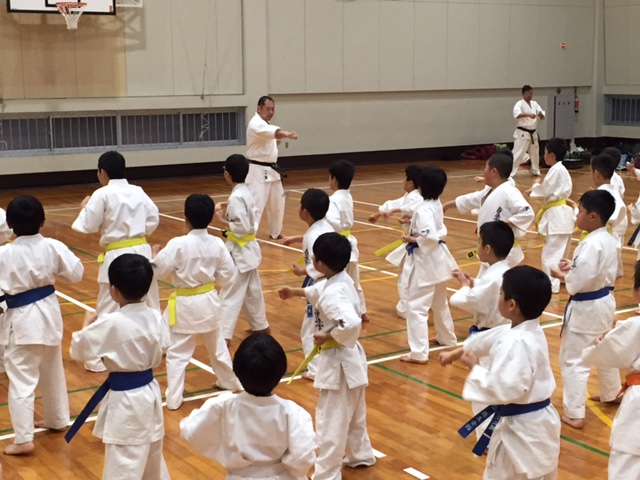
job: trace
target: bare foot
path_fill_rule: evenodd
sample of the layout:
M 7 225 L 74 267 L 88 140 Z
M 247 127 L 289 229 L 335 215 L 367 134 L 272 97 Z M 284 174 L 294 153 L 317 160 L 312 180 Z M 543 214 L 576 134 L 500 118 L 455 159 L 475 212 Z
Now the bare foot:
M 271 335 L 271 327 L 267 327 L 266 329 L 258 330 L 255 331 L 249 328 L 244 330 L 246 334 L 247 333 L 251 334 L 254 333 L 265 333 Z
M 269 236 L 273 240 L 280 240 L 284 238 L 285 237 L 281 234 L 280 234 L 276 237 Z
M 584 419 L 578 418 L 571 418 L 563 414 L 561 417 L 561 421 L 576 429 L 582 429 L 584 426 Z
M 402 355 L 404 356 L 400 357 L 400 361 L 408 363 L 412 363 L 419 364 L 423 365 L 427 363 L 427 360 L 424 360 L 424 361 L 412 359 L 409 355 Z
M 622 400 L 622 396 L 621 396 L 610 401 L 604 402 L 601 399 L 600 395 L 594 395 L 589 397 L 589 400 L 596 402 L 611 404 L 620 404 Z
M 301 378 L 306 380 L 313 381 L 315 380 L 315 377 L 305 372 L 301 374 Z
M 370 321 L 367 313 L 364 313 L 361 317 L 361 321 L 364 322 L 368 322 Z
M 28 442 L 21 444 L 11 444 L 6 446 L 4 450 L 4 454 L 9 455 L 28 455 L 32 454 L 34 450 L 34 446 L 33 442 Z
M 67 430 L 67 426 L 65 426 L 61 428 L 51 428 L 47 426 L 44 420 L 42 420 L 34 422 L 34 426 L 37 428 L 45 429 L 50 430 L 54 432 L 63 432 Z

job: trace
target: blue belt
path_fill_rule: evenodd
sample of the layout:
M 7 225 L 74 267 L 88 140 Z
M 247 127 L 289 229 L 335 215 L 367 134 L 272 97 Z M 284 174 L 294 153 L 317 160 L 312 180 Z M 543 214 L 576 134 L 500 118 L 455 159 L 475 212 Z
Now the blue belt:
M 631 236 L 627 244 L 629 246 L 633 246 L 634 243 L 637 237 L 640 232 L 640 225 L 638 225 Z
M 312 318 L 314 315 L 313 305 L 307 300 L 306 310 L 305 314 L 307 318 Z M 302 285 L 302 289 L 310 286 L 314 284 L 315 283 L 313 278 L 307 275 L 303 281 Z
M 51 284 L 46 286 L 40 287 L 29 290 L 13 295 L 5 294 L 5 299 L 8 309 L 19 308 L 34 303 L 47 297 L 55 293 L 55 289 Z
M 566 318 L 567 312 L 569 305 L 572 301 L 578 301 L 576 302 L 595 300 L 606 297 L 614 290 L 614 286 L 609 286 L 598 290 L 589 292 L 578 293 L 574 295 L 570 296 L 565 308 L 563 315 L 563 322 L 560 334 L 560 338 L 562 336 L 564 329 L 566 325 Z
M 412 242 L 411 243 L 407 243 L 405 247 L 407 251 L 408 255 L 412 255 L 415 249 L 420 247 L 419 246 L 418 243 Z M 447 243 L 443 240 L 439 240 L 438 243 L 441 244 L 445 244 Z
M 1 295 L 0 298 L 0 303 L 4 302 L 5 300 L 5 295 Z
M 472 325 L 469 329 L 468 332 L 469 336 L 473 335 L 474 334 L 490 330 L 490 328 L 480 328 L 476 325 Z
M 509 404 L 505 405 L 489 406 L 476 415 L 459 429 L 458 433 L 465 439 L 486 420 L 492 418 L 491 422 L 472 450 L 475 455 L 479 456 L 483 455 L 489 444 L 493 432 L 501 417 L 520 415 L 543 409 L 550 405 L 550 398 L 543 401 L 529 404 Z
M 85 422 L 89 416 L 110 390 L 119 391 L 124 391 L 131 390 L 145 386 L 152 382 L 154 378 L 152 369 L 136 372 L 111 372 L 105 382 L 98 389 L 87 403 L 66 434 L 64 438 L 69 443 Z

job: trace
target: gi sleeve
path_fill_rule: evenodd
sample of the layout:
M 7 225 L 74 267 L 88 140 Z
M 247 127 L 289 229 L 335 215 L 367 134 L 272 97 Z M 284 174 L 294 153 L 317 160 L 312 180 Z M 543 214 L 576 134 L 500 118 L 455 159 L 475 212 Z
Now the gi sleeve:
M 289 413 L 288 418 L 288 443 L 289 447 L 282 457 L 282 462 L 293 477 L 300 478 L 306 478 L 306 475 L 314 464 L 316 459 L 316 438 L 311 417 L 308 412 L 296 405 L 297 408 Z
M 75 231 L 82 233 L 95 233 L 100 231 L 104 221 L 104 214 L 106 210 L 106 206 L 105 201 L 106 197 L 102 194 L 101 189 L 97 189 L 91 196 L 86 206 L 81 210 L 79 215 L 73 223 L 71 228 Z

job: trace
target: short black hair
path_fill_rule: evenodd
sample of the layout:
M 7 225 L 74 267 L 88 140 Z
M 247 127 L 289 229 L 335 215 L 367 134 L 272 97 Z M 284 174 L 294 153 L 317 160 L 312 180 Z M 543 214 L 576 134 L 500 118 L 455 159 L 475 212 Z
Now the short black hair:
M 421 172 L 423 167 L 418 165 L 410 165 L 405 168 L 406 180 L 413 183 L 414 188 L 418 188 L 418 178 Z
M 269 396 L 278 384 L 286 372 L 287 366 L 287 357 L 281 345 L 269 334 L 262 332 L 256 332 L 243 340 L 236 351 L 233 361 L 233 370 L 246 392 L 252 395 L 262 397 Z
M 326 265 L 329 269 L 336 273 L 343 271 L 349 263 L 351 255 L 351 245 L 349 241 L 346 237 L 335 232 L 329 232 L 321 235 L 316 239 L 313 245 L 313 253 L 316 260 L 321 262 Z
M 612 163 L 614 170 L 617 168 L 620 163 L 621 157 L 621 151 L 618 149 L 614 147 L 607 147 L 602 150 L 601 154 L 606 155 L 612 158 Z
M 258 106 L 261 107 L 265 105 L 267 101 L 270 101 L 274 103 L 275 105 L 275 101 L 269 96 L 264 95 L 266 96 L 261 96 L 258 101 Z
M 42 203 L 36 198 L 30 195 L 23 195 L 15 198 L 9 203 L 6 212 L 6 220 L 9 227 L 13 229 L 14 234 L 18 237 L 38 234 L 41 226 L 45 219 L 44 209 Z
M 638 289 L 640 289 L 640 261 L 637 261 L 635 265 L 634 272 L 634 283 L 633 288 L 637 290 Z
M 355 173 L 355 169 L 354 165 L 350 162 L 346 160 L 338 160 L 329 167 L 329 172 L 331 177 L 336 179 L 339 189 L 349 189 Z
M 598 190 L 586 191 L 580 198 L 579 203 L 587 213 L 595 213 L 602 219 L 602 225 L 605 225 L 613 214 L 615 210 L 616 204 L 615 199 L 611 193 L 605 190 L 596 189 Z
M 602 154 L 591 157 L 591 167 L 592 171 L 597 171 L 605 180 L 610 180 L 615 170 L 614 159 L 608 155 Z
M 511 174 L 513 166 L 513 158 L 503 153 L 498 153 L 491 155 L 487 162 L 490 169 L 496 169 L 499 175 L 503 179 L 508 179 Z
M 503 290 L 505 300 L 514 300 L 523 316 L 527 320 L 539 318 L 549 303 L 552 295 L 551 288 L 551 283 L 548 275 L 536 268 L 526 265 L 521 265 L 506 271 L 503 275 L 502 292 Z
M 328 210 L 330 202 L 328 194 L 324 191 L 319 189 L 311 188 L 305 191 L 301 198 L 301 209 L 308 211 L 313 220 L 317 221 L 325 217 Z
M 504 147 L 496 149 L 495 153 L 498 154 L 506 155 L 507 156 L 513 161 L 513 154 L 512 150 L 506 147 Z
M 561 138 L 554 137 L 548 140 L 545 146 L 546 152 L 554 154 L 555 158 L 557 162 L 561 162 L 565 159 L 568 149 L 567 143 Z
M 513 247 L 514 241 L 514 234 L 512 229 L 503 221 L 490 221 L 481 225 L 479 229 L 479 236 L 483 246 L 488 245 L 492 248 L 496 257 L 502 259 L 506 258 Z
M 191 194 L 185 201 L 184 214 L 190 225 L 195 229 L 206 229 L 211 222 L 214 216 L 215 206 L 213 199 L 209 195 L 201 194 Z
M 98 164 L 98 170 L 105 171 L 110 179 L 125 179 L 125 169 L 126 163 L 123 155 L 116 151 L 109 151 L 104 153 L 99 157 Z
M 224 168 L 231 178 L 234 183 L 244 183 L 249 170 L 249 163 L 245 156 L 238 154 L 233 154 L 226 159 L 224 164 Z
M 522 94 L 526 93 L 525 92 L 531 91 L 534 89 L 529 85 L 524 85 L 522 88 Z
M 425 166 L 420 173 L 418 177 L 418 187 L 423 198 L 429 200 L 437 200 L 443 192 L 447 182 L 447 177 L 446 173 L 442 168 L 435 166 Z
M 109 283 L 116 288 L 126 300 L 133 301 L 142 299 L 148 292 L 153 279 L 153 269 L 148 259 L 142 255 L 129 253 L 125 253 L 115 258 L 110 265 L 108 271 Z

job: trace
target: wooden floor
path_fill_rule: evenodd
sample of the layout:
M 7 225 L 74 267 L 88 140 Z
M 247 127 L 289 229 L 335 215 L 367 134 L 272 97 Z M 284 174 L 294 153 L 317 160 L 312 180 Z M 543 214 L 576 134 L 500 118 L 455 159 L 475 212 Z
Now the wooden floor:
M 407 352 L 406 323 L 395 316 L 397 269 L 372 254 L 375 250 L 399 237 L 397 221 L 372 225 L 366 219 L 385 200 L 401 196 L 404 165 L 359 167 L 351 190 L 355 204 L 356 224 L 352 230 L 359 240 L 361 275 L 371 321 L 362 328 L 361 341 L 370 362 L 367 395 L 369 431 L 374 448 L 381 454 L 374 468 L 344 471 L 345 479 L 414 479 L 402 470 L 412 468 L 436 480 L 481 478 L 485 459 L 472 457 L 472 440 L 462 440 L 455 431 L 470 417 L 470 405 L 460 397 L 467 370 L 461 365 L 443 368 L 433 358 L 426 366 L 401 363 L 397 357 Z M 0 205 L 4 208 L 16 194 L 29 193 L 38 197 L 45 205 L 47 221 L 41 233 L 65 242 L 85 262 L 84 282 L 72 286 L 60 281 L 57 285 L 65 321 L 64 351 L 71 412 L 76 415 L 106 375 L 89 373 L 67 356 L 71 333 L 80 328 L 85 309 L 96 306 L 98 235 L 87 236 L 72 231 L 70 226 L 78 214 L 80 201 L 98 186 L 93 185 L 0 192 Z M 6 479 L 101 479 L 104 445 L 91 435 L 92 425 L 88 423 L 69 446 L 61 434 L 37 433 L 33 457 L 2 457 Z M 276 292 L 283 285 L 298 285 L 301 281 L 288 270 L 300 255 L 300 250 L 267 240 L 264 220 L 260 234 L 263 260 L 260 270 L 272 332 L 288 352 L 290 373 L 302 360 L 298 330 L 305 305 L 300 301 L 280 301 Z M 179 436 L 179 421 L 207 399 L 220 393 L 211 387 L 215 379 L 205 362 L 207 358 L 200 345 L 187 375 L 186 400 L 180 411 L 165 411 L 166 436 L 163 450 L 173 479 L 224 479 L 223 468 L 197 455 Z M 588 404 L 585 429 L 579 432 L 563 425 L 559 479 L 607 479 L 608 443 L 615 408 L 598 404 Z M 220 176 L 195 178 L 139 182 L 159 207 L 162 216 L 159 228 L 149 239 L 151 243 L 165 244 L 170 238 L 184 233 L 183 202 L 189 193 L 206 193 L 223 202 L 231 191 Z M 327 187 L 327 170 L 292 171 L 285 185 L 287 193 L 284 234 L 302 234 L 307 227 L 297 217 L 300 194 L 308 187 Z M 445 218 L 449 232 L 447 243 L 460 266 L 475 276 L 479 263 L 465 254 L 476 246 L 474 219 L 451 210 Z M 542 319 L 549 344 L 551 359 L 558 386 L 552 400 L 557 409 L 561 411 L 562 382 L 558 366 L 560 319 L 567 297 L 565 290 L 554 296 Z M 483 162 L 442 162 L 450 180 L 441 200 L 445 201 L 479 188 L 472 178 L 482 170 Z M 625 276 L 616 282 L 617 318 L 627 318 L 636 306 L 630 289 L 635 250 L 624 249 Z M 276 393 L 299 403 L 313 414 L 318 394 L 309 381 L 299 380 L 279 386 Z M 7 397 L 8 378 L 0 373 L 0 448 L 13 440 Z M 522 241 L 527 263 L 539 267 L 542 238 L 532 232 Z M 591 185 L 587 168 L 572 172 L 575 199 Z M 473 319 L 466 313 L 452 308 L 459 340 L 463 340 Z M 624 173 L 627 204 L 637 198 L 639 182 Z M 526 170 L 515 177 L 522 191 L 530 186 L 531 178 Z M 241 319 L 231 348 L 233 353 L 247 324 Z M 163 391 L 167 384 L 164 365 L 155 372 Z M 171 284 L 161 282 L 161 297 L 165 300 L 172 291 Z M 588 384 L 590 392 L 597 392 L 595 375 Z M 40 418 L 43 404 L 36 400 L 36 418 Z M 451 290 L 458 288 L 454 280 L 450 282 Z

